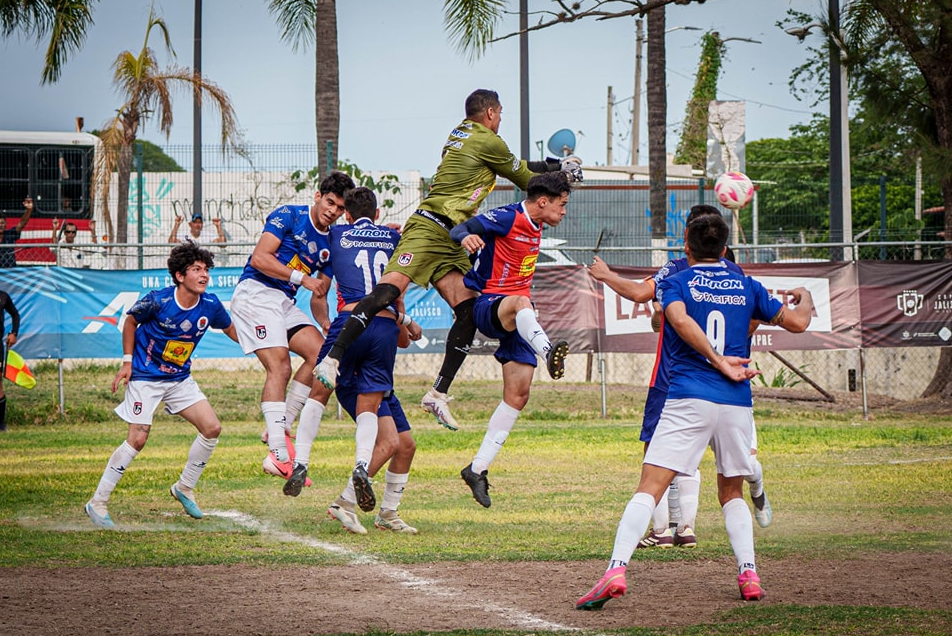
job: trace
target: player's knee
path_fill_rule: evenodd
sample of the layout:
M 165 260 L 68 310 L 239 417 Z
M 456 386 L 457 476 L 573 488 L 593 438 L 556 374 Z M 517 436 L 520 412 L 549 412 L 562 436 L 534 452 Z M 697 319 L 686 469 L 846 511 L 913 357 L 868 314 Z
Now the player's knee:
M 401 291 L 399 287 L 389 283 L 378 283 L 367 296 L 362 299 L 352 313 L 364 312 L 368 315 L 374 315 L 394 302 L 400 295 Z

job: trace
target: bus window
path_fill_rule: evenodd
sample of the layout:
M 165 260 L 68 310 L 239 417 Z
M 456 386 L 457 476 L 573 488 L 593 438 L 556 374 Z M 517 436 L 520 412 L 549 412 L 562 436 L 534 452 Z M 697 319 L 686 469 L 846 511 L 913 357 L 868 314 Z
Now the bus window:
M 20 215 L 23 210 L 23 201 L 29 193 L 29 152 L 24 148 L 0 147 L 0 214 L 9 215 L 13 214 Z

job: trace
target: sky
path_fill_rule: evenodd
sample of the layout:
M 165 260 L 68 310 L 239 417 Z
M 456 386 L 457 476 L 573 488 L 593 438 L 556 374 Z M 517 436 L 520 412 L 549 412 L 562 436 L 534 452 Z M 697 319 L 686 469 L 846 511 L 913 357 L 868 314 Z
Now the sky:
M 463 117 L 463 101 L 475 87 L 498 90 L 504 109 L 500 135 L 519 154 L 519 50 L 517 37 L 492 44 L 484 56 L 474 61 L 456 51 L 442 28 L 442 4 L 434 0 L 341 0 L 337 2 L 341 97 L 340 156 L 366 170 L 435 172 L 446 135 Z M 826 0 L 708 0 L 705 4 L 667 7 L 668 153 L 675 150 L 700 54 L 700 38 L 706 30 L 718 30 L 722 38 L 751 38 L 762 43 L 730 42 L 718 85 L 718 99 L 746 101 L 747 141 L 788 136 L 789 126 L 809 121 L 813 112 L 828 110 L 825 100 L 814 107 L 793 97 L 787 84 L 793 69 L 807 60 L 809 47 L 775 26 L 789 8 L 812 14 L 822 13 Z M 87 130 L 101 127 L 121 103 L 111 84 L 112 64 L 121 50 L 140 51 L 151 4 L 168 25 L 176 58 L 166 54 L 158 31 L 149 42 L 165 65 L 192 66 L 194 4 L 185 0 L 102 0 L 94 6 L 94 23 L 83 50 L 70 58 L 57 85 L 40 86 L 44 48 L 17 36 L 0 41 L 0 72 L 5 90 L 0 105 L 0 130 L 73 130 L 76 116 L 84 117 Z M 613 89 L 613 164 L 628 164 L 635 67 L 635 18 L 601 21 L 589 19 L 532 32 L 529 37 L 530 157 L 540 159 L 538 145 L 565 127 L 577 133 L 576 153 L 586 165 L 607 163 L 608 87 Z M 203 0 L 202 71 L 231 95 L 246 141 L 255 144 L 314 144 L 314 49 L 295 50 L 283 41 L 265 0 Z M 174 125 L 168 141 L 150 121 L 139 136 L 155 143 L 190 144 L 192 140 L 191 94 L 182 92 L 173 101 Z M 202 140 L 212 144 L 219 138 L 219 119 L 205 114 Z M 646 108 L 642 89 L 640 162 L 647 163 Z M 528 0 L 530 13 L 553 8 L 552 0 Z M 498 29 L 500 35 L 514 31 L 519 21 L 513 14 Z M 509 0 L 510 9 L 517 12 L 518 2 Z

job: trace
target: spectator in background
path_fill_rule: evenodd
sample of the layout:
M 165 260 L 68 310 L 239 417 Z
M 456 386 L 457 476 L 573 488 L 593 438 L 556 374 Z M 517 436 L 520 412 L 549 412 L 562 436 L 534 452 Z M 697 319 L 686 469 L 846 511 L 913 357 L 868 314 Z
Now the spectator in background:
M 191 220 L 188 224 L 188 231 L 179 231 L 183 218 L 180 214 L 176 216 L 168 242 L 172 244 L 176 244 L 186 240 L 202 245 L 213 243 L 226 243 L 226 238 L 222 226 L 221 218 L 217 218 L 213 219 L 214 230 L 206 230 L 204 224 L 203 216 L 201 212 L 197 212 L 192 215 Z
M 105 256 L 105 249 L 97 247 L 80 247 L 76 245 L 78 230 L 77 226 L 74 222 L 68 221 L 63 224 L 62 235 L 58 238 L 57 234 L 60 227 L 60 220 L 55 217 L 52 221 L 52 237 L 51 242 L 55 244 L 56 262 L 58 266 L 70 268 L 90 268 L 96 265 L 97 270 L 100 266 L 101 258 Z M 89 224 L 89 229 L 92 244 L 98 245 L 95 219 L 90 219 Z
M 6 400 L 3 388 L 3 376 L 5 375 L 6 351 L 16 343 L 20 324 L 20 316 L 9 294 L 0 289 L 0 369 L 3 369 L 0 373 L 0 432 L 6 431 L 6 422 L 5 418 L 6 408 Z M 3 338 L 4 326 L 4 312 L 11 314 L 11 331 Z
M 7 227 L 8 223 L 6 217 L 0 217 L 0 244 L 7 245 L 14 245 L 19 239 L 22 231 L 26 225 L 34 210 L 34 203 L 31 196 L 28 196 L 23 200 L 24 212 L 16 226 L 9 229 Z M 15 247 L 0 247 L 0 268 L 16 267 Z

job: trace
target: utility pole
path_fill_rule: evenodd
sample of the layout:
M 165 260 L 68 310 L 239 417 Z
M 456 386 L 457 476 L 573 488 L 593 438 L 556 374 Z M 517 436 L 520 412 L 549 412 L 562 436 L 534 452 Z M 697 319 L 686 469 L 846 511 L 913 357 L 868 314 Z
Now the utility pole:
M 613 116 L 614 99 L 612 86 L 608 86 L 607 97 L 607 123 L 606 127 L 607 131 L 607 154 L 606 165 L 610 166 L 613 165 L 613 132 L 612 128 L 613 124 L 612 120 Z
M 642 47 L 644 39 L 643 34 L 643 19 L 639 17 L 636 21 L 636 45 L 633 106 L 632 115 L 631 156 L 631 164 L 634 166 L 640 165 L 639 153 L 640 139 L 640 116 L 641 104 Z

